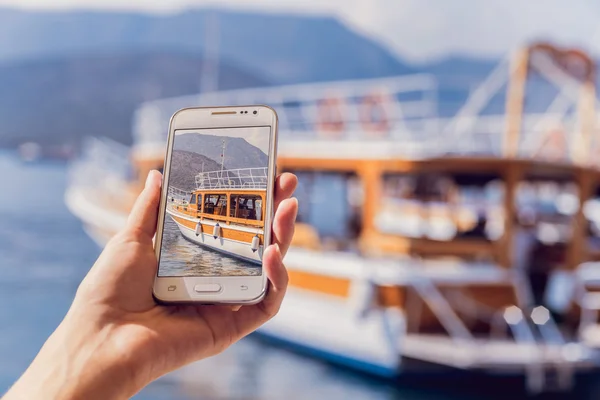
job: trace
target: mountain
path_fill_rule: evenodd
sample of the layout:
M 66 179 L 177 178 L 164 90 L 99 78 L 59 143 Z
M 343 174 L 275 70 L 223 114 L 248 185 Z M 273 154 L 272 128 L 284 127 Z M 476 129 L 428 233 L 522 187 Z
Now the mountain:
M 208 23 L 216 27 L 210 39 L 218 42 L 220 57 L 273 83 L 288 83 L 365 78 L 410 73 L 412 69 L 398 60 L 385 48 L 371 39 L 354 31 L 333 17 L 266 13 L 238 12 L 229 10 L 207 9 L 187 10 L 177 14 L 162 15 L 110 12 L 37 12 L 0 9 L 0 62 L 21 59 L 103 53 L 153 51 L 165 50 L 197 55 L 203 54 Z
M 225 139 L 225 155 L 224 166 L 228 169 L 253 168 L 268 167 L 268 157 L 265 153 L 242 138 L 235 138 L 211 135 L 201 135 L 193 133 L 176 136 L 173 149 L 178 150 L 183 150 L 200 154 L 218 162 L 219 167 L 222 153 L 222 143 Z M 204 171 L 210 171 L 206 165 Z
M 188 191 L 195 189 L 195 176 L 202 170 L 204 164 L 204 171 L 220 170 L 220 165 L 214 161 L 202 155 L 190 151 L 174 150 L 172 154 L 169 184 L 176 188 Z
M 487 76 L 497 66 L 500 61 L 499 59 L 483 59 L 468 57 L 453 56 L 430 62 L 426 64 L 412 65 L 413 68 L 422 72 L 433 74 L 437 76 L 470 77 L 476 77 Z
M 50 59 L 0 64 L 0 147 L 14 147 L 26 141 L 35 141 L 45 145 L 68 143 L 78 143 L 86 136 L 106 136 L 126 144 L 131 144 L 132 113 L 141 102 L 154 99 L 199 93 L 200 73 L 203 61 L 201 56 L 163 51 L 159 52 L 88 55 L 64 57 Z M 267 85 L 265 81 L 223 62 L 219 77 L 220 87 L 224 89 Z
M 85 11 L 67 12 L 36 12 L 0 8 L 0 143 L 0 147 L 14 147 L 30 140 L 44 145 L 77 144 L 86 136 L 106 136 L 126 144 L 131 144 L 132 113 L 141 102 L 161 98 L 198 93 L 208 20 L 217 21 L 219 35 L 213 35 L 219 43 L 219 89 L 225 89 L 302 82 L 365 78 L 410 73 L 413 69 L 400 62 L 386 49 L 331 17 L 240 12 L 209 9 L 184 11 L 178 14 L 161 15 L 130 13 Z

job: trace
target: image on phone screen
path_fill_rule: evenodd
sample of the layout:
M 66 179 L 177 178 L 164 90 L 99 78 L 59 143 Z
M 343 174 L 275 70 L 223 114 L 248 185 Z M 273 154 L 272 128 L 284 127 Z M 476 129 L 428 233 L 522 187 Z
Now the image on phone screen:
M 256 276 L 262 274 L 262 259 L 264 248 L 271 126 L 257 127 L 216 128 L 189 130 L 175 130 L 170 161 L 170 170 L 167 183 L 167 197 L 159 260 L 158 277 L 221 276 Z

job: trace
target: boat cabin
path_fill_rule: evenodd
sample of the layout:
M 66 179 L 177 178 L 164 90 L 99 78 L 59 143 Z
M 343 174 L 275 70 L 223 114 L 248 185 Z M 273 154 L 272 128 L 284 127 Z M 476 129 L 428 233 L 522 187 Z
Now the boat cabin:
M 245 225 L 259 227 L 264 226 L 265 210 L 263 206 L 266 200 L 266 192 L 254 190 L 195 190 L 184 200 L 180 197 L 178 198 L 174 195 L 170 195 L 169 200 L 175 210 L 183 214 L 202 220 L 206 219 L 233 224 Z
M 206 219 L 213 221 L 261 228 L 264 227 L 268 177 L 267 168 L 248 168 L 240 169 L 200 172 L 195 177 L 194 190 L 186 190 L 173 187 L 169 187 L 169 199 L 172 209 L 187 216 L 198 219 L 202 221 Z

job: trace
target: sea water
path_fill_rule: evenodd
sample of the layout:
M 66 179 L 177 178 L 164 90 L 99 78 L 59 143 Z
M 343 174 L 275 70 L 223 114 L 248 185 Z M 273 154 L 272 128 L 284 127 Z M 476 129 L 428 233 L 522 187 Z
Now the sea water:
M 165 219 L 162 247 L 160 262 L 161 276 L 215 276 L 219 275 L 232 276 L 255 276 L 261 274 L 261 266 L 257 265 L 225 255 L 221 253 L 199 245 L 184 238 L 180 230 L 177 225 L 168 214 Z

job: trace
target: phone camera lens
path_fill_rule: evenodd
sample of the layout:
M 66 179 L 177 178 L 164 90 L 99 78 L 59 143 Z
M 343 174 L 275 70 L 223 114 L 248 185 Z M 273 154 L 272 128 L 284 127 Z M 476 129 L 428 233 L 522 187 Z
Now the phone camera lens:
M 256 115 L 258 114 L 258 111 L 254 111 L 253 114 Z

